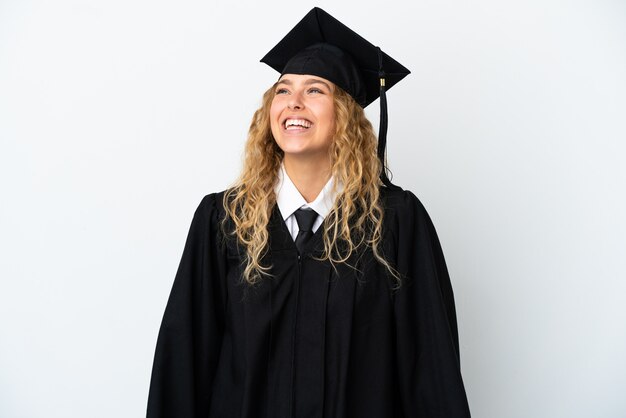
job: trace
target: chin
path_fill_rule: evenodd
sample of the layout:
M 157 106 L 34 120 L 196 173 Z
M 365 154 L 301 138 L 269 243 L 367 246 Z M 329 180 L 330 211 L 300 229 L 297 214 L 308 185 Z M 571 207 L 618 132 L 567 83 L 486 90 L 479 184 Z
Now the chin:
M 303 157 L 309 155 L 315 155 L 309 151 L 305 149 L 300 149 L 288 147 L 284 147 L 286 148 L 280 148 L 282 149 L 285 156 L 299 157 Z
M 297 154 L 306 153 L 307 151 L 311 152 L 310 151 L 307 146 L 300 141 L 295 141 L 292 139 L 287 139 L 283 138 L 283 139 L 276 141 L 279 147 L 286 154 Z

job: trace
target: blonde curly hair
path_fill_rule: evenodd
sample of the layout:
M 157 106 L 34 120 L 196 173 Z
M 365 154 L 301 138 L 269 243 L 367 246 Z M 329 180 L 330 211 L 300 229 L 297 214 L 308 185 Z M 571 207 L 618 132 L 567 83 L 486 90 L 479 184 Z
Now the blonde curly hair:
M 382 165 L 377 156 L 377 139 L 372 126 L 361 107 L 352 97 L 336 85 L 333 96 L 335 115 L 335 132 L 329 152 L 331 159 L 331 175 L 343 186 L 322 226 L 324 249 L 319 260 L 329 260 L 333 266 L 339 263 L 345 263 L 355 254 L 369 247 L 377 260 L 398 280 L 400 276 L 384 257 L 381 246 L 382 235 L 383 211 L 379 201 L 380 177 Z M 261 261 L 268 249 L 266 244 L 269 240 L 268 223 L 276 201 L 274 189 L 284 153 L 277 145 L 272 134 L 269 113 L 276 89 L 276 83 L 264 93 L 261 106 L 254 114 L 250 127 L 244 155 L 243 169 L 237 181 L 224 195 L 223 204 L 227 214 L 222 223 L 226 233 L 236 236 L 238 242 L 245 250 L 245 266 L 242 277 L 250 284 L 255 284 L 265 275 L 270 275 L 271 265 L 262 265 Z M 226 226 L 229 219 L 233 225 L 228 232 Z

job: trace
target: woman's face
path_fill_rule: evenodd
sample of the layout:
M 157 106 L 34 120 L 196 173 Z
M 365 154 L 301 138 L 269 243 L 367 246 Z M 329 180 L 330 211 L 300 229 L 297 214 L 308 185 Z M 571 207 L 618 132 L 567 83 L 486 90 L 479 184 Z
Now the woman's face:
M 283 151 L 286 158 L 328 159 L 329 149 L 332 142 L 335 130 L 335 115 L 333 98 L 334 84 L 327 80 L 316 76 L 306 75 L 284 74 L 276 85 L 276 93 L 270 108 L 271 130 L 277 144 Z

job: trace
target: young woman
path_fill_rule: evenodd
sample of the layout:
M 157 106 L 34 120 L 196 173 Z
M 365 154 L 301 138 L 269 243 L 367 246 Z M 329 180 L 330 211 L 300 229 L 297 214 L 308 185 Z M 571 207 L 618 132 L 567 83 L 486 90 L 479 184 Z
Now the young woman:
M 393 60 L 320 9 L 313 9 L 264 60 L 282 72 L 280 78 L 267 92 L 251 123 L 243 171 L 237 183 L 227 191 L 206 196 L 196 211 L 159 334 L 148 403 L 148 417 L 268 417 L 348 417 L 367 418 L 414 417 L 470 417 L 460 372 L 457 329 L 452 291 L 440 244 L 427 212 L 414 195 L 391 184 L 385 175 L 378 140 L 362 109 L 379 96 L 378 84 L 372 89 L 359 42 L 364 43 L 380 67 Z M 377 84 L 383 72 L 373 75 Z

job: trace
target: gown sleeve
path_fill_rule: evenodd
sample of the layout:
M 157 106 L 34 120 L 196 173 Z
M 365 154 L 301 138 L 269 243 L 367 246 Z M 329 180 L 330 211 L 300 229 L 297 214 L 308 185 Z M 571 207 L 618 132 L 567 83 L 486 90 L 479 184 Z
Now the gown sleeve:
M 208 416 L 214 376 L 219 355 L 224 325 L 225 294 L 223 257 L 221 256 L 219 222 L 216 206 L 216 195 L 208 195 L 201 202 L 194 215 L 179 266 L 167 304 L 158 336 L 148 398 L 147 418 L 192 418 Z
M 405 191 L 398 209 L 395 232 L 398 255 L 397 267 L 402 276 L 402 285 L 394 294 L 394 306 L 396 349 L 396 369 L 401 407 L 404 418 L 460 418 L 471 417 L 460 370 L 458 334 L 453 293 L 441 246 L 431 220 L 418 198 L 410 192 Z

